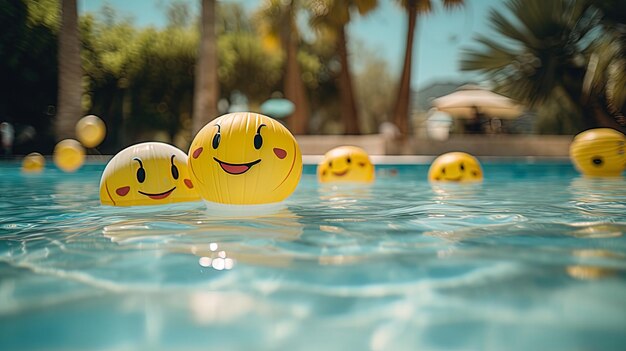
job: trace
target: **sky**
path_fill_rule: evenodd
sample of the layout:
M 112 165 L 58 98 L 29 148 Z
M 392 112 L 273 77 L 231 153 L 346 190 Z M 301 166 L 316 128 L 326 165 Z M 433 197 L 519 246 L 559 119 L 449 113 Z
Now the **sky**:
M 419 17 L 414 46 L 412 88 L 417 90 L 436 82 L 461 82 L 477 80 L 475 73 L 459 71 L 459 62 L 462 50 L 476 45 L 473 39 L 478 34 L 492 35 L 494 32 L 489 28 L 488 15 L 491 8 L 503 10 L 505 5 L 503 0 L 466 0 L 464 8 L 446 11 L 439 5 L 440 1 L 432 0 L 436 4 L 434 13 Z M 373 12 L 363 17 L 355 16 L 348 28 L 348 35 L 355 45 L 365 46 L 367 52 L 378 56 L 386 61 L 391 73 L 397 76 L 401 73 L 405 47 L 407 22 L 406 15 L 395 0 L 379 0 L 379 7 Z M 165 9 L 168 0 L 79 0 L 79 12 L 97 12 L 105 3 L 113 6 L 120 15 L 132 17 L 137 26 L 163 26 L 166 22 Z M 223 3 L 240 3 L 249 12 L 254 11 L 262 2 L 258 0 L 222 0 Z M 197 11 L 199 0 L 183 0 L 194 4 L 193 8 Z M 358 66 L 358 56 L 351 55 L 352 64 Z

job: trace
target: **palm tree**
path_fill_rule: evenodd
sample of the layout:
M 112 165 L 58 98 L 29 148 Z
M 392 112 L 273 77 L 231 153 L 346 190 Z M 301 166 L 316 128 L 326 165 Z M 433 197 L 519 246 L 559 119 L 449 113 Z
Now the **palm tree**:
M 314 0 L 310 2 L 311 18 L 311 24 L 317 28 L 326 28 L 332 30 L 336 37 L 336 48 L 339 58 L 341 68 L 338 77 L 338 86 L 340 94 L 341 105 L 340 109 L 344 124 L 344 134 L 360 134 L 359 118 L 353 91 L 352 79 L 349 66 L 347 45 L 346 26 L 350 20 L 350 12 L 355 8 L 360 15 L 365 15 L 377 7 L 377 0 Z
M 266 36 L 278 36 L 285 56 L 285 70 L 283 82 L 283 90 L 285 98 L 295 104 L 295 111 L 288 117 L 287 122 L 289 129 L 295 134 L 307 134 L 310 115 L 309 103 L 305 88 L 304 83 L 301 77 L 301 68 L 297 58 L 298 49 L 300 41 L 300 37 L 296 23 L 296 1 L 268 0 L 260 14 L 263 22 Z
M 82 116 L 81 97 L 82 99 L 82 74 L 78 28 L 77 0 L 63 0 L 62 5 L 61 26 L 59 34 L 58 59 L 59 68 L 58 72 L 59 76 L 58 83 L 58 108 L 56 116 L 55 132 L 57 140 L 74 137 L 76 123 Z
M 598 0 L 593 2 L 593 6 L 601 11 L 600 20 L 603 35 L 592 45 L 593 49 L 590 57 L 583 86 L 583 93 L 586 97 L 593 96 L 604 96 L 608 110 L 616 119 L 621 126 L 626 126 L 626 26 L 626 8 L 621 0 Z
M 402 135 L 407 135 L 409 131 L 409 125 L 408 127 L 411 84 L 412 58 L 413 52 L 414 36 L 418 15 L 429 13 L 432 9 L 432 0 L 400 0 L 401 5 L 406 12 L 408 17 L 408 23 L 406 45 L 403 68 L 393 113 L 393 119 L 394 123 L 398 128 Z M 450 9 L 462 5 L 464 0 L 442 0 L 445 9 Z
M 218 115 L 217 102 L 219 95 L 219 89 L 217 69 L 217 44 L 215 28 L 216 18 L 215 20 L 216 0 L 202 0 L 200 24 L 201 28 L 200 43 L 195 70 L 194 97 L 193 101 L 192 130 L 193 136 L 204 126 Z
M 584 0 L 510 0 L 506 5 L 515 18 L 508 17 L 496 11 L 491 11 L 489 17 L 493 28 L 506 39 L 499 41 L 483 36 L 476 39 L 484 47 L 480 49 L 467 51 L 461 63 L 461 68 L 465 70 L 476 70 L 487 74 L 502 92 L 531 106 L 535 106 L 553 98 L 559 94 L 565 94 L 575 106 L 579 107 L 586 128 L 600 126 L 621 128 L 607 106 L 605 90 L 598 87 L 598 82 L 607 80 L 592 80 L 598 61 L 594 64 L 593 53 L 602 56 L 599 50 L 604 35 L 598 26 L 601 14 L 592 2 Z

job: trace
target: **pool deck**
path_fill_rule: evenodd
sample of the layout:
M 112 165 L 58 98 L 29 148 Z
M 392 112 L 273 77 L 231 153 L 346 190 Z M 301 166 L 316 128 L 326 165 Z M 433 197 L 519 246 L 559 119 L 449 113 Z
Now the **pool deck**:
M 353 145 L 361 147 L 371 155 L 384 155 L 413 156 L 419 155 L 416 160 L 422 160 L 421 157 L 436 156 L 446 152 L 457 151 L 463 151 L 476 156 L 563 158 L 567 158 L 569 154 L 569 146 L 574 136 L 569 135 L 518 135 L 510 134 L 488 135 L 452 135 L 445 141 L 414 137 L 402 140 L 389 138 L 381 134 L 375 135 L 352 136 L 336 135 L 328 136 L 308 135 L 296 136 L 302 151 L 303 155 L 321 155 L 335 147 L 343 145 Z M 395 158 L 395 162 L 402 163 L 412 158 Z
M 405 139 L 393 139 L 381 134 L 371 135 L 297 135 L 296 138 L 301 149 L 304 164 L 318 164 L 326 152 L 337 146 L 350 145 L 361 147 L 368 153 L 375 164 L 429 164 L 437 156 L 447 152 L 456 151 L 464 151 L 485 160 L 496 161 L 519 160 L 524 158 L 527 162 L 540 161 L 567 161 L 569 157 L 569 146 L 574 136 L 568 135 L 460 135 L 451 135 L 449 139 L 444 141 L 413 137 Z M 86 162 L 91 163 L 107 163 L 114 155 L 88 155 Z M 4 160 L 11 162 L 21 162 L 23 156 L 18 155 Z M 45 157 L 52 163 L 51 155 Z

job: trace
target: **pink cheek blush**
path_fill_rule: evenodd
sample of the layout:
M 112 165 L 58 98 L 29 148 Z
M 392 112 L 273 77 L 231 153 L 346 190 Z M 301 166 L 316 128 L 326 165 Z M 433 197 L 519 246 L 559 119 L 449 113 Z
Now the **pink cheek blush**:
M 184 182 L 186 186 L 190 189 L 192 189 L 193 188 L 193 184 L 191 180 L 189 179 L 184 179 Z
M 121 187 L 117 189 L 116 190 L 116 194 L 120 195 L 118 196 L 123 196 L 127 195 L 130 190 L 130 187 L 128 186 L 123 186 L 125 187 Z
M 273 151 L 278 158 L 280 159 L 284 159 L 286 157 L 287 153 L 285 150 L 278 148 L 274 148 Z
M 194 151 L 192 155 L 194 159 L 197 159 L 200 155 L 203 150 L 203 148 L 201 147 L 195 150 Z

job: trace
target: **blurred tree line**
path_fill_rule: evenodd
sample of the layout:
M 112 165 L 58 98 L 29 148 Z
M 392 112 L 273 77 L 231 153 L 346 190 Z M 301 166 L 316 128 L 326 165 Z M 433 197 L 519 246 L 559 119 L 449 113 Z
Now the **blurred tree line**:
M 83 74 L 81 103 L 84 114 L 95 114 L 104 120 L 108 128 L 107 138 L 98 150 L 105 153 L 114 153 L 123 147 L 139 141 L 159 139 L 186 148 L 192 137 L 192 117 L 195 68 L 200 37 L 198 18 L 193 17 L 189 3 L 175 0 L 167 4 L 167 24 L 162 28 L 136 26 L 131 19 L 122 17 L 111 7 L 106 5 L 96 13 L 80 15 L 78 23 Z M 15 124 L 18 137 L 25 129 L 30 131 L 22 145 L 16 144 L 16 154 L 36 151 L 50 153 L 55 141 L 53 120 L 57 112 L 58 63 L 57 52 L 61 21 L 59 0 L 24 1 L 2 0 L 0 17 L 7 27 L 0 35 L 0 72 L 10 87 L 0 101 L 0 118 Z M 268 1 L 268 5 L 249 15 L 239 5 L 218 3 L 215 13 L 217 41 L 220 113 L 226 113 L 233 94 L 246 96 L 249 110 L 254 111 L 275 92 L 284 92 L 286 87 L 284 66 L 287 56 L 281 48 L 280 33 L 271 30 L 272 18 L 268 13 L 273 1 Z M 297 74 L 311 112 L 303 132 L 322 134 L 346 132 L 341 117 L 341 105 L 337 77 L 342 68 L 335 47 L 335 37 L 328 32 L 320 31 L 308 41 L 297 37 L 294 55 L 299 70 Z M 370 83 L 357 87 L 361 117 L 358 121 L 358 132 L 375 133 L 379 124 L 388 119 L 394 82 L 384 62 L 371 51 L 361 57 L 363 69 L 355 73 L 355 81 L 376 82 L 374 90 Z
M 403 135 L 410 134 L 410 82 L 414 35 L 418 16 L 433 10 L 433 0 L 397 0 L 407 16 L 406 49 L 401 76 L 395 78 L 381 58 L 348 39 L 346 27 L 354 16 L 376 11 L 378 0 L 265 0 L 256 12 L 248 13 L 236 4 L 219 3 L 214 0 L 201 0 L 201 20 L 193 17 L 189 1 L 171 0 L 166 4 L 168 23 L 162 28 L 137 26 L 108 6 L 79 17 L 72 34 L 72 11 L 64 11 L 76 7 L 76 0 L 0 0 L 0 21 L 5 26 L 0 33 L 0 73 L 6 88 L 0 99 L 0 120 L 12 123 L 16 128 L 15 152 L 23 154 L 33 151 L 49 153 L 61 133 L 53 129 L 54 120 L 72 121 L 61 127 L 67 135 L 73 122 L 86 114 L 96 114 L 106 121 L 109 131 L 100 151 L 111 154 L 128 145 L 143 140 L 162 140 L 186 148 L 198 126 L 198 114 L 215 115 L 227 112 L 229 105 L 242 103 L 236 97 L 246 96 L 248 110 L 258 111 L 260 104 L 278 92 L 296 103 L 296 111 L 284 121 L 295 134 L 348 134 L 375 133 L 382 122 L 393 121 Z M 620 0 L 508 0 L 508 15 L 493 11 L 488 15 L 493 28 L 500 36 L 476 38 L 477 46 L 467 51 L 461 63 L 463 69 L 483 72 L 497 90 L 520 101 L 538 113 L 538 131 L 546 133 L 575 133 L 594 126 L 610 126 L 624 131 L 624 109 L 626 98 L 626 11 Z M 216 83 L 212 88 L 197 88 L 214 84 L 203 71 L 203 58 L 217 52 Z M 80 40 L 80 53 L 60 49 L 58 42 Z M 76 77 L 73 88 L 65 91 L 59 77 Z M 440 0 L 445 9 L 463 5 L 462 0 Z M 347 48 L 360 61 L 357 71 L 350 67 Z M 193 92 L 210 90 L 217 95 L 199 98 Z M 203 50 L 200 38 L 209 38 L 213 46 Z M 206 36 L 207 23 L 214 23 L 214 35 Z M 61 103 L 64 96 L 77 96 L 74 103 Z M 60 51 L 72 54 L 59 60 Z M 69 56 L 81 55 L 75 60 Z

